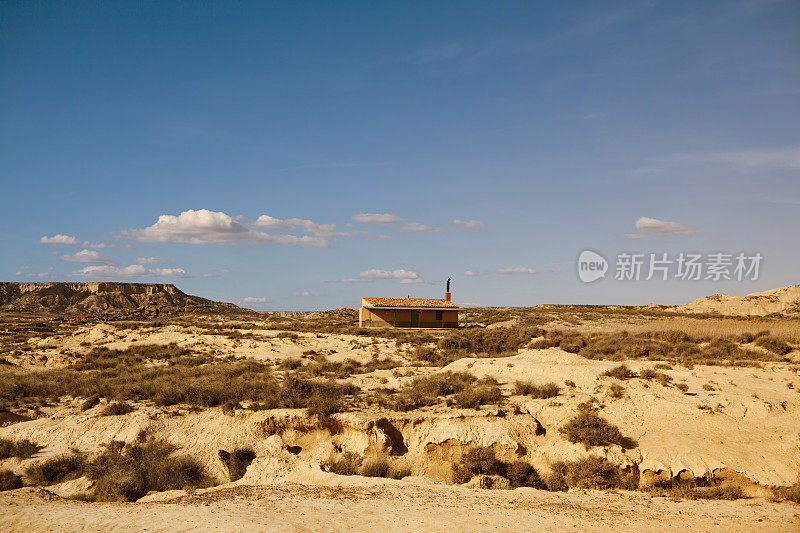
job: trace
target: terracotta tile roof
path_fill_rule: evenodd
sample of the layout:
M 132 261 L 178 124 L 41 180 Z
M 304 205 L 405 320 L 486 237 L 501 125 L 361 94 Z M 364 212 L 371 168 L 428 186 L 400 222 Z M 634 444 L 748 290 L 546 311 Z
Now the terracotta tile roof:
M 459 306 L 451 302 L 441 299 L 415 298 L 363 298 L 364 302 L 371 307 L 388 307 L 431 308 L 459 308 Z

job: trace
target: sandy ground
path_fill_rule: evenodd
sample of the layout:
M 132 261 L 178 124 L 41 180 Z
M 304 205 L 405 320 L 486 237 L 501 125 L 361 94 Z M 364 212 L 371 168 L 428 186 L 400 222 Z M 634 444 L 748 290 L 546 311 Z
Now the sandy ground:
M 34 532 L 43 531 L 434 531 L 704 531 L 800 531 L 800 506 L 757 499 L 732 501 L 671 501 L 639 493 L 586 491 L 551 493 L 529 489 L 487 491 L 450 486 L 388 486 L 378 483 L 373 487 L 318 487 L 292 484 L 235 487 L 184 499 L 174 503 L 124 504 L 93 504 L 63 500 L 38 489 L 24 489 L 0 494 L 0 530 Z

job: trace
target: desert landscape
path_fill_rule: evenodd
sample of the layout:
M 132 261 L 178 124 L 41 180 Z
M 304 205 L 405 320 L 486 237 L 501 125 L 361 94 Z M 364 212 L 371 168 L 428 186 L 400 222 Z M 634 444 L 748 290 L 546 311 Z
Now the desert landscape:
M 259 313 L 186 295 L 174 286 L 122 283 L 3 283 L 0 289 L 2 347 L 0 433 L 0 528 L 25 531 L 246 529 L 281 530 L 522 530 L 534 520 L 542 530 L 647 530 L 675 527 L 685 530 L 796 531 L 800 524 L 800 285 L 739 298 L 719 295 L 681 306 L 538 306 L 526 308 L 469 308 L 469 326 L 449 330 L 358 327 L 353 308 L 311 313 Z

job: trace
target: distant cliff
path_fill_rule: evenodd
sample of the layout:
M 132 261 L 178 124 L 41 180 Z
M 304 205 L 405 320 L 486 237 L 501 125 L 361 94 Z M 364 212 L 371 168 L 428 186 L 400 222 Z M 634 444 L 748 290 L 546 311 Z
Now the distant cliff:
M 8 312 L 76 314 L 106 314 L 140 316 L 153 316 L 200 312 L 251 312 L 229 303 L 218 302 L 195 296 L 187 295 L 171 284 L 124 283 L 114 282 L 94 282 L 82 283 L 60 282 L 23 283 L 11 282 L 0 282 L 0 311 Z

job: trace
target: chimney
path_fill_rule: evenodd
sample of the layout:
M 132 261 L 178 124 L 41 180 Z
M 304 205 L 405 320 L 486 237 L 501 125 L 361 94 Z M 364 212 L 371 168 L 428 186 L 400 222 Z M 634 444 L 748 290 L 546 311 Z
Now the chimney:
M 445 296 L 445 301 L 449 302 L 451 301 L 450 284 L 451 278 L 448 278 L 447 280 Z

